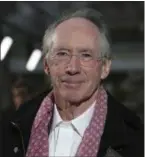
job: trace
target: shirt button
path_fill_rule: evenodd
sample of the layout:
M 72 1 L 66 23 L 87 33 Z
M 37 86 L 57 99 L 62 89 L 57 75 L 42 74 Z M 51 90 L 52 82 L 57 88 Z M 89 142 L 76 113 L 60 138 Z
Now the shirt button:
M 19 148 L 18 147 L 14 147 L 13 151 L 15 152 L 13 153 L 17 153 L 19 150 Z

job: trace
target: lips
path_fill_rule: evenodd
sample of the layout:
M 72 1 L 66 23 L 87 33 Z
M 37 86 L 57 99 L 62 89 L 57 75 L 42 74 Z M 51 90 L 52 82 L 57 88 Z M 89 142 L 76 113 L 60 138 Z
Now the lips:
M 65 87 L 75 88 L 80 86 L 81 82 L 77 81 L 62 81 L 63 85 L 67 86 Z

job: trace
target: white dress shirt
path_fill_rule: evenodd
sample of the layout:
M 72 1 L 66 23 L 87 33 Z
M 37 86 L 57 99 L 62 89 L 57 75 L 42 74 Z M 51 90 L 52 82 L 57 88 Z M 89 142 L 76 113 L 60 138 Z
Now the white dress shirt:
M 62 156 L 75 156 L 75 155 L 80 144 L 85 131 L 89 124 L 91 120 L 93 114 L 95 103 L 95 101 L 85 112 L 78 117 L 70 121 L 63 121 L 60 116 L 56 106 L 55 104 L 54 109 L 54 115 L 51 129 L 49 137 L 49 156 L 51 157 Z

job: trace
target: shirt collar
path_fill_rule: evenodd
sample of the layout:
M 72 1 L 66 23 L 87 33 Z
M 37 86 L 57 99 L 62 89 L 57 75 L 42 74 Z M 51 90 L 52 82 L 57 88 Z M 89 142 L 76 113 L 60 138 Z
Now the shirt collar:
M 78 117 L 72 120 L 72 123 L 75 128 L 79 133 L 83 138 L 83 135 L 86 129 L 89 125 L 93 115 L 94 109 L 96 102 L 96 100 L 85 112 Z
M 52 125 L 52 129 L 53 131 L 56 127 L 57 126 L 62 122 L 63 122 L 62 118 L 61 118 L 56 106 L 56 104 L 54 104 L 54 109 L 53 120 Z
M 96 103 L 96 100 L 85 112 L 78 117 L 70 121 L 67 123 L 71 122 L 69 123 L 72 124 L 73 129 L 82 137 L 83 137 L 83 135 L 90 122 L 93 115 L 94 107 Z M 56 105 L 55 103 L 54 108 L 53 120 L 52 125 L 52 130 L 54 130 L 59 124 L 64 122 L 60 116 L 60 115 L 57 109 Z

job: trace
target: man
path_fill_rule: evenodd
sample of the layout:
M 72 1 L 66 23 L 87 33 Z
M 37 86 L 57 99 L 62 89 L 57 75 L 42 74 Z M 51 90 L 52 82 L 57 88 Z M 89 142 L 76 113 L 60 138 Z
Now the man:
M 33 99 L 25 104 L 20 108 L 11 122 L 4 130 L 5 135 L 3 136 L 4 146 L 3 144 L 4 157 L 25 157 L 23 156 L 32 157 L 68 156 L 105 157 L 143 157 L 143 133 L 139 118 L 126 108 L 115 101 L 112 97 L 104 88 L 102 82 L 109 74 L 111 66 L 111 58 L 110 43 L 107 28 L 101 14 L 92 9 L 83 9 L 75 12 L 71 12 L 64 16 L 58 21 L 50 26 L 45 33 L 43 45 L 44 57 L 44 70 L 47 75 L 50 75 L 53 89 L 50 93 L 46 92 Z M 7 131 L 9 127 L 9 132 Z
M 17 79 L 13 84 L 12 89 L 12 97 L 15 108 L 17 110 L 20 106 L 22 104 L 29 99 L 31 93 L 30 92 L 30 88 L 26 79 L 20 78 L 21 79 Z

